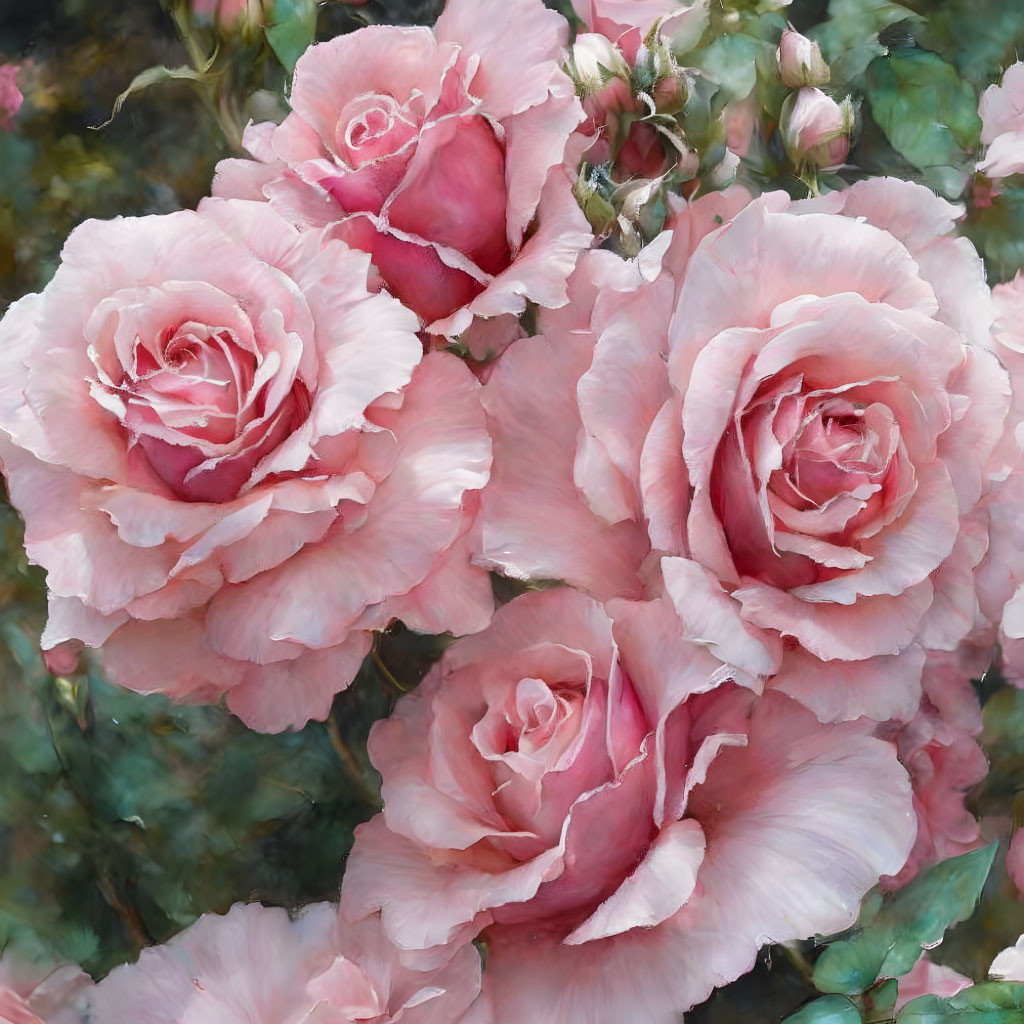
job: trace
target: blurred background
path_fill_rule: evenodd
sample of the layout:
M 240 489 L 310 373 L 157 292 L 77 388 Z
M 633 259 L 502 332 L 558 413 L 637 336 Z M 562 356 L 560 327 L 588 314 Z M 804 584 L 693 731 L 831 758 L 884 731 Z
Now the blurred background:
M 78 962 L 98 978 L 151 942 L 162 942 L 207 910 L 225 911 L 236 900 L 256 900 L 288 906 L 334 897 L 354 827 L 379 808 L 378 780 L 365 757 L 366 736 L 373 721 L 387 714 L 398 695 L 418 682 L 444 643 L 396 628 L 383 635 L 354 685 L 337 699 L 331 720 L 282 737 L 250 733 L 220 707 L 178 708 L 162 698 L 114 690 L 89 668 L 70 678 L 50 676 L 39 657 L 38 639 L 45 616 L 44 575 L 25 561 L 18 516 L 0 499 L 0 943 L 33 957 Z M 297 12 L 294 32 L 269 40 L 257 26 L 218 27 L 212 16 L 183 19 L 184 0 L 0 0 L 0 67 L 11 65 L 24 102 L 14 115 L 0 115 L 0 309 L 50 280 L 70 229 L 87 218 L 160 213 L 194 206 L 208 191 L 216 161 L 234 152 L 246 121 L 283 117 L 288 69 L 311 35 L 326 39 L 369 23 L 431 23 L 441 0 L 372 0 L 360 3 L 272 0 Z M 932 183 L 927 147 L 895 135 L 894 122 L 937 125 L 946 163 L 965 175 L 976 157 L 969 133 L 956 127 L 976 110 L 978 93 L 1024 50 L 1024 4 L 1002 0 L 796 0 L 785 13 L 799 29 L 822 37 L 827 55 L 846 53 L 851 65 L 846 80 L 861 106 L 851 164 L 868 173 L 890 172 Z M 986 705 L 983 743 L 993 771 L 971 797 L 971 807 L 997 825 L 1006 825 L 1024 778 L 1024 695 L 990 675 L 977 683 Z M 803 1001 L 810 991 L 796 959 L 768 950 L 752 975 L 722 991 L 689 1018 L 704 1024 L 773 1020 Z M 1022 908 L 1004 874 L 1001 851 L 978 912 L 949 936 L 935 957 L 977 977 L 1024 928 Z M 967 193 L 967 232 L 985 255 L 992 281 L 1008 279 L 1024 264 L 1024 192 L 1009 184 L 995 202 Z M 868 71 L 891 47 L 933 53 L 941 66 L 936 77 L 900 83 L 897 111 L 892 88 Z M 791 168 L 770 161 L 771 145 L 757 173 L 765 183 L 798 190 Z M 754 19 L 770 3 L 739 0 L 731 5 Z M 118 96 L 131 89 L 112 121 Z

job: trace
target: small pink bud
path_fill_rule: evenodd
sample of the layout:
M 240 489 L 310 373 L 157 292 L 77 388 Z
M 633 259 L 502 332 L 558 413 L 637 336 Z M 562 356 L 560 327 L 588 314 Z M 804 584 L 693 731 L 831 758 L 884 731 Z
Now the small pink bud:
M 16 74 L 19 69 L 19 65 L 9 64 L 0 65 L 0 128 L 10 130 L 13 118 L 19 110 L 23 101 L 23 96 L 16 83 Z
M 789 88 L 794 89 L 806 86 L 818 86 L 828 83 L 830 79 L 830 69 L 824 60 L 818 43 L 810 40 L 789 26 L 783 33 L 777 55 L 782 81 Z
M 79 659 L 83 646 L 79 641 L 68 640 L 60 643 L 51 649 L 43 651 L 43 657 L 47 670 L 55 676 L 65 676 L 70 675 L 77 671 Z
M 852 103 L 847 98 L 840 104 L 817 88 L 804 87 L 790 96 L 783 105 L 780 127 L 788 155 L 795 165 L 811 164 L 824 168 L 838 167 L 846 160 L 850 146 L 849 136 L 853 128 L 854 114 Z

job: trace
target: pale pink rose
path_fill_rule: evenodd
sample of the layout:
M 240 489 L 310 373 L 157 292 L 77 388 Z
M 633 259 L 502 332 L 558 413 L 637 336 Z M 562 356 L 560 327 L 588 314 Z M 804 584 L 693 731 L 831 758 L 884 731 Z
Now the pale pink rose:
M 23 962 L 6 952 L 0 962 L 0 1024 L 81 1024 L 86 1020 L 89 1001 L 93 988 L 92 980 L 77 967 L 71 965 L 56 968 Z
M 838 930 L 852 922 L 863 891 L 906 859 L 914 832 L 908 780 L 890 744 L 870 736 L 864 724 L 823 725 L 797 703 L 775 692 L 759 698 L 745 675 L 722 666 L 704 647 L 683 640 L 668 602 L 613 601 L 605 608 L 573 588 L 558 588 L 524 595 L 499 610 L 486 632 L 455 642 L 424 682 L 370 733 L 369 752 L 383 779 L 384 813 L 358 828 L 342 884 L 342 913 L 353 921 L 380 911 L 385 932 L 401 948 L 441 956 L 480 933 L 488 947 L 484 994 L 496 1021 L 543 1021 L 549 1024 L 665 1024 L 753 966 L 759 945 Z
M 1000 85 L 992 85 L 982 95 L 979 106 L 979 114 L 982 121 L 981 142 L 987 146 L 984 158 L 977 164 L 977 170 L 991 178 L 998 179 L 1024 172 L 1024 62 L 1017 62 L 1009 67 L 1004 74 Z
M 629 33 L 634 33 L 642 38 L 659 22 L 663 38 L 678 37 L 689 44 L 686 48 L 695 44 L 708 21 L 709 13 L 709 0 L 572 0 L 573 9 L 590 31 L 599 33 L 614 41 Z
M 990 648 L 965 648 L 957 652 L 930 652 L 922 676 L 923 699 L 915 717 L 896 731 L 895 738 L 901 762 L 910 774 L 918 825 L 914 847 L 908 860 L 896 877 L 882 880 L 884 888 L 895 890 L 913 879 L 922 869 L 983 846 L 979 822 L 965 806 L 965 796 L 988 772 L 988 761 L 975 739 L 982 730 L 981 706 L 971 679 L 980 677 L 988 667 Z
M 13 117 L 17 114 L 23 104 L 23 96 L 16 83 L 16 76 L 20 65 L 10 64 L 2 64 L 0 68 L 0 129 L 9 131 L 12 126 Z
M 116 968 L 94 991 L 92 1024 L 344 1024 L 366 1021 L 378 1024 L 454 1024 L 477 996 L 480 985 L 480 961 L 472 946 L 462 948 L 440 969 L 419 970 L 385 939 L 376 917 L 348 926 L 339 922 L 335 905 L 322 903 L 308 907 L 292 920 L 284 909 L 236 903 L 225 916 L 206 914 L 165 945 L 144 949 L 136 963 Z
M 932 995 L 947 998 L 972 985 L 973 981 L 949 967 L 932 962 L 927 955 L 923 955 L 909 972 L 898 979 L 898 994 L 894 1009 L 897 1012 L 911 1000 L 927 995 Z
M 846 98 L 841 104 L 817 88 L 803 87 L 786 99 L 781 112 L 780 127 L 786 150 L 795 165 L 810 164 L 823 168 L 833 168 L 842 165 L 849 151 L 854 115 L 851 102 Z
M 566 303 L 566 278 L 592 237 L 572 194 L 573 175 L 563 165 L 567 140 L 584 115 L 569 77 L 560 69 L 568 30 L 564 19 L 537 0 L 450 0 L 434 29 L 371 26 L 311 47 L 297 63 L 290 99 L 292 112 L 282 125 L 262 124 L 247 128 L 244 144 L 257 161 L 223 160 L 213 187 L 215 195 L 267 199 L 296 225 L 330 226 L 334 236 L 370 253 L 388 288 L 420 317 L 429 332 L 450 337 L 466 330 L 474 318 L 522 312 L 528 300 L 547 307 Z
M 571 307 L 539 315 L 540 337 L 520 341 L 499 359 L 484 389 L 496 460 L 483 500 L 478 560 L 512 576 L 562 579 L 599 597 L 637 597 L 666 588 L 689 635 L 706 642 L 722 661 L 764 676 L 830 721 L 851 717 L 910 720 L 919 708 L 924 649 L 951 650 L 984 621 L 975 575 L 987 549 L 991 461 L 1002 442 L 1009 403 L 1008 376 L 988 347 L 993 311 L 980 260 L 968 241 L 951 237 L 957 210 L 920 186 L 892 179 L 872 179 L 819 200 L 794 203 L 779 192 L 746 205 L 739 191 L 699 200 L 671 221 L 671 229 L 629 264 L 604 251 L 586 255 L 571 281 Z
M 12 305 L 0 328 L 0 453 L 12 501 L 25 518 L 28 557 L 47 569 L 51 612 L 42 647 L 59 649 L 62 666 L 68 641 L 103 648 L 103 662 L 111 679 L 142 692 L 160 691 L 183 701 L 211 701 L 226 693 L 229 707 L 254 728 L 276 731 L 327 716 L 333 696 L 351 681 L 370 645 L 372 632 L 397 617 L 424 632 L 475 631 L 487 623 L 492 605 L 487 573 L 468 565 L 467 542 L 479 488 L 487 480 L 490 452 L 476 381 L 461 360 L 442 352 L 424 356 L 414 315 L 387 294 L 374 294 L 367 255 L 290 227 L 265 203 L 206 199 L 198 212 L 82 224 L 67 241 L 61 266 L 45 291 Z
M 689 635 L 706 642 L 725 663 L 765 676 L 830 722 L 844 718 L 911 719 L 920 705 L 924 648 L 951 650 L 984 622 L 975 574 L 987 548 L 992 461 L 1003 440 L 1010 400 L 1008 375 L 988 348 L 993 311 L 980 260 L 967 240 L 950 238 L 956 210 L 921 186 L 893 179 L 871 179 L 821 200 L 795 203 L 776 193 L 747 206 L 738 191 L 696 202 L 671 221 L 672 230 L 629 264 L 603 251 L 586 256 L 570 283 L 571 306 L 539 316 L 540 337 L 520 341 L 498 361 L 483 393 L 497 458 L 483 501 L 478 560 L 516 577 L 564 580 L 603 599 L 668 590 Z
M 789 88 L 796 89 L 806 86 L 816 87 L 827 84 L 830 79 L 830 69 L 824 60 L 818 43 L 809 39 L 790 26 L 782 33 L 777 57 L 782 82 Z

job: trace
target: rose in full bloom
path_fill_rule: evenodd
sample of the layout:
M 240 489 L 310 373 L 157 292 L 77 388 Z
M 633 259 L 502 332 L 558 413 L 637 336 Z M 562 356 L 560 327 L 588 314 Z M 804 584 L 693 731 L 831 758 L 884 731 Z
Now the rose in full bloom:
M 922 676 L 923 697 L 917 714 L 894 733 L 900 759 L 910 773 L 918 829 L 912 853 L 897 877 L 883 880 L 883 886 L 891 890 L 907 883 L 923 869 L 948 858 L 966 853 L 983 845 L 980 823 L 965 806 L 966 795 L 988 773 L 988 762 L 976 739 L 982 730 L 981 706 L 971 678 L 980 678 L 988 667 L 991 651 L 988 643 L 980 647 L 965 645 L 957 652 L 929 652 Z
M 977 571 L 988 545 L 987 495 L 1007 469 L 1001 458 L 1010 400 L 1009 376 L 989 347 L 993 310 L 980 259 L 966 240 L 950 237 L 958 210 L 919 185 L 874 178 L 820 199 L 795 203 L 779 192 L 748 203 L 735 191 L 689 205 L 670 224 L 673 230 L 628 264 L 607 253 L 588 254 L 572 278 L 572 306 L 538 317 L 540 336 L 520 341 L 498 360 L 484 390 L 496 460 L 483 500 L 479 561 L 518 577 L 563 579 L 601 598 L 668 591 L 689 635 L 708 645 L 722 661 L 767 676 L 829 721 L 855 716 L 908 720 L 918 711 L 924 649 L 951 651 L 983 621 Z
M 91 1024 L 342 1024 L 371 1020 L 377 1024 L 451 1024 L 457 1022 L 480 990 L 480 960 L 472 946 L 461 949 L 441 969 L 415 970 L 383 936 L 378 920 L 370 918 L 351 927 L 339 924 L 335 905 L 323 903 L 310 906 L 292 921 L 285 909 L 238 903 L 225 915 L 206 914 L 164 946 L 145 948 L 136 963 L 116 968 L 94 989 Z
M 981 142 L 987 146 L 984 157 L 977 165 L 978 171 L 993 179 L 999 179 L 1024 172 L 1024 62 L 1017 62 L 1010 66 L 1004 74 L 1000 85 L 992 85 L 982 95 L 979 106 L 979 114 L 982 121 Z
M 292 112 L 282 125 L 262 124 L 248 129 L 243 142 L 258 162 L 231 159 L 220 164 L 214 194 L 267 199 L 296 225 L 331 225 L 334 235 L 369 253 L 389 289 L 418 314 L 430 333 L 447 336 L 463 333 L 475 317 L 491 318 L 523 312 L 527 299 L 546 307 L 565 304 L 567 278 L 580 251 L 592 242 L 587 224 L 572 195 L 572 178 L 563 163 L 570 134 L 584 117 L 570 78 L 560 69 L 567 37 L 566 20 L 537 0 L 450 0 L 433 29 L 374 25 L 311 47 L 297 63 L 290 98 Z
M 93 984 L 91 979 L 78 967 L 68 965 L 54 969 L 22 962 L 6 953 L 0 961 L 0 1024 L 81 1024 L 85 1021 Z
M 414 316 L 389 295 L 374 293 L 367 255 L 290 227 L 265 203 L 207 200 L 200 212 L 82 224 L 68 239 L 60 268 L 44 292 L 15 303 L 0 326 L 0 454 L 12 502 L 25 518 L 28 556 L 47 570 L 51 614 L 42 645 L 61 654 L 70 645 L 103 646 L 104 667 L 114 680 L 142 692 L 162 691 L 180 700 L 207 701 L 226 693 L 229 707 L 254 728 L 276 731 L 327 715 L 333 695 L 351 681 L 377 629 L 399 616 L 413 629 L 462 632 L 483 628 L 493 607 L 487 574 L 469 566 L 465 537 L 491 457 L 476 381 L 461 360 L 442 352 L 424 356 Z
M 558 588 L 520 597 L 498 611 L 487 631 L 455 642 L 424 682 L 371 732 L 369 752 L 383 779 L 384 813 L 358 829 L 342 885 L 342 913 L 353 921 L 380 911 L 384 931 L 401 949 L 441 951 L 481 934 L 489 950 L 483 992 L 496 1021 L 543 1021 L 548 1024 L 665 1024 L 753 966 L 758 945 L 839 930 L 852 922 L 864 891 L 906 860 L 914 832 L 908 780 L 891 744 L 873 737 L 863 722 L 824 726 L 797 702 L 774 692 L 759 699 L 748 678 L 725 667 L 702 647 L 682 639 L 668 603 L 612 601 L 606 609 L 577 590 Z

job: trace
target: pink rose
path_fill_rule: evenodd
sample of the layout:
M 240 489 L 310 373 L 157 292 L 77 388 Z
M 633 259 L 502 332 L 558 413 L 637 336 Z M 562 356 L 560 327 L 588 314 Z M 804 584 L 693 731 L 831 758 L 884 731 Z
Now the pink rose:
M 567 310 L 541 313 L 538 337 L 517 342 L 494 366 L 484 396 L 496 451 L 492 479 L 483 496 L 479 560 L 515 577 L 564 579 L 602 599 L 668 590 L 689 635 L 703 640 L 723 662 L 766 676 L 828 720 L 859 717 L 910 719 L 919 708 L 923 648 L 953 650 L 982 620 L 976 573 L 988 545 L 987 495 L 1010 404 L 1008 375 L 988 348 L 993 311 L 980 260 L 968 241 L 951 237 L 956 210 L 922 187 L 893 179 L 873 179 L 815 201 L 795 202 L 776 192 L 748 205 L 738 191 L 697 201 L 674 219 L 672 237 L 662 236 L 629 265 L 606 252 L 587 255 L 569 284 L 574 301 Z
M 908 782 L 891 745 L 871 737 L 863 724 L 823 725 L 797 703 L 774 692 L 759 700 L 743 674 L 728 670 L 701 646 L 681 639 L 673 611 L 665 602 L 599 604 L 570 588 L 528 594 L 499 609 L 487 631 L 456 642 L 416 691 L 400 700 L 391 718 L 374 726 L 368 749 L 383 779 L 384 813 L 358 829 L 342 885 L 342 913 L 353 921 L 380 911 L 384 931 L 401 949 L 445 952 L 481 933 L 488 947 L 483 993 L 496 1021 L 544 1021 L 548 1024 L 664 1024 L 753 966 L 758 945 L 839 930 L 851 923 L 865 889 L 904 862 L 914 833 Z
M 830 79 L 830 69 L 824 60 L 818 43 L 810 40 L 789 26 L 782 34 L 777 55 L 781 79 L 789 89 L 798 89 L 805 86 L 817 87 L 828 83 Z
M 20 65 L 10 64 L 0 65 L 0 129 L 10 131 L 13 119 L 20 109 L 24 98 L 16 83 L 16 77 Z
M 19 961 L 6 953 L 0 962 L 0 1024 L 80 1024 L 85 1020 L 89 1001 L 93 988 L 92 980 L 77 967 L 69 965 L 54 969 Z
M 972 980 L 950 968 L 933 962 L 924 954 L 909 972 L 898 979 L 898 996 L 893 1010 L 897 1012 L 914 999 L 927 995 L 933 995 L 945 998 L 952 996 L 973 984 Z
M 989 974 L 994 980 L 1024 984 L 1024 935 L 1021 935 L 1015 946 L 1005 949 L 998 954 L 990 967 Z
M 789 96 L 782 107 L 780 128 L 787 152 L 795 165 L 811 164 L 823 168 L 834 168 L 844 163 L 851 143 L 849 137 L 853 129 L 854 114 L 851 102 L 847 98 L 840 104 L 817 88 L 805 87 Z
M 68 239 L 60 268 L 44 292 L 14 304 L 0 325 L 0 453 L 12 501 L 25 518 L 28 557 L 47 569 L 51 616 L 42 643 L 47 650 L 73 641 L 99 647 L 110 678 L 141 692 L 162 691 L 181 701 L 210 701 L 226 693 L 229 707 L 254 728 L 275 731 L 327 716 L 333 695 L 349 683 L 370 646 L 371 632 L 400 616 L 413 630 L 461 632 L 483 628 L 493 605 L 487 574 L 468 565 L 466 534 L 491 460 L 477 383 L 463 362 L 445 353 L 424 356 L 414 316 L 387 294 L 373 294 L 367 255 L 290 227 L 267 204 L 207 199 L 198 213 L 84 223 Z
M 264 124 L 247 129 L 244 144 L 259 162 L 228 160 L 219 165 L 214 194 L 266 199 L 296 225 L 331 225 L 334 236 L 370 253 L 388 288 L 420 317 L 430 333 L 449 336 L 464 333 L 474 318 L 522 312 L 528 299 L 546 307 L 565 304 L 565 282 L 580 252 L 592 242 L 586 222 L 572 195 L 570 172 L 562 166 L 567 140 L 583 116 L 570 79 L 561 71 L 567 27 L 563 18 L 537 0 L 450 0 L 434 29 L 372 26 L 312 47 L 297 63 L 290 100 L 292 112 L 282 125 Z
M 1024 62 L 1016 62 L 1005 71 L 1000 85 L 992 85 L 983 93 L 979 105 L 979 114 L 982 121 L 981 142 L 987 146 L 985 157 L 977 164 L 977 170 L 991 178 L 998 179 L 1024 172 Z
M 924 868 L 982 846 L 980 823 L 965 806 L 966 795 L 988 772 L 988 761 L 975 739 L 982 731 L 981 707 L 971 679 L 981 677 L 988 667 L 992 647 L 987 644 L 980 648 L 964 647 L 957 653 L 930 652 L 922 676 L 923 698 L 916 716 L 894 733 L 900 758 L 910 774 L 918 825 L 914 846 L 908 861 L 894 879 L 883 879 L 883 886 L 892 890 L 909 882 Z
M 472 946 L 461 949 L 441 969 L 417 970 L 383 937 L 378 920 L 370 918 L 354 926 L 340 925 L 334 905 L 322 903 L 309 906 L 292 921 L 284 909 L 236 903 L 225 916 L 206 914 L 165 945 L 143 949 L 137 963 L 118 967 L 96 987 L 92 1002 L 92 1024 L 344 1024 L 351 1021 L 412 1024 L 450 1024 L 459 1020 L 480 989 L 480 961 Z

